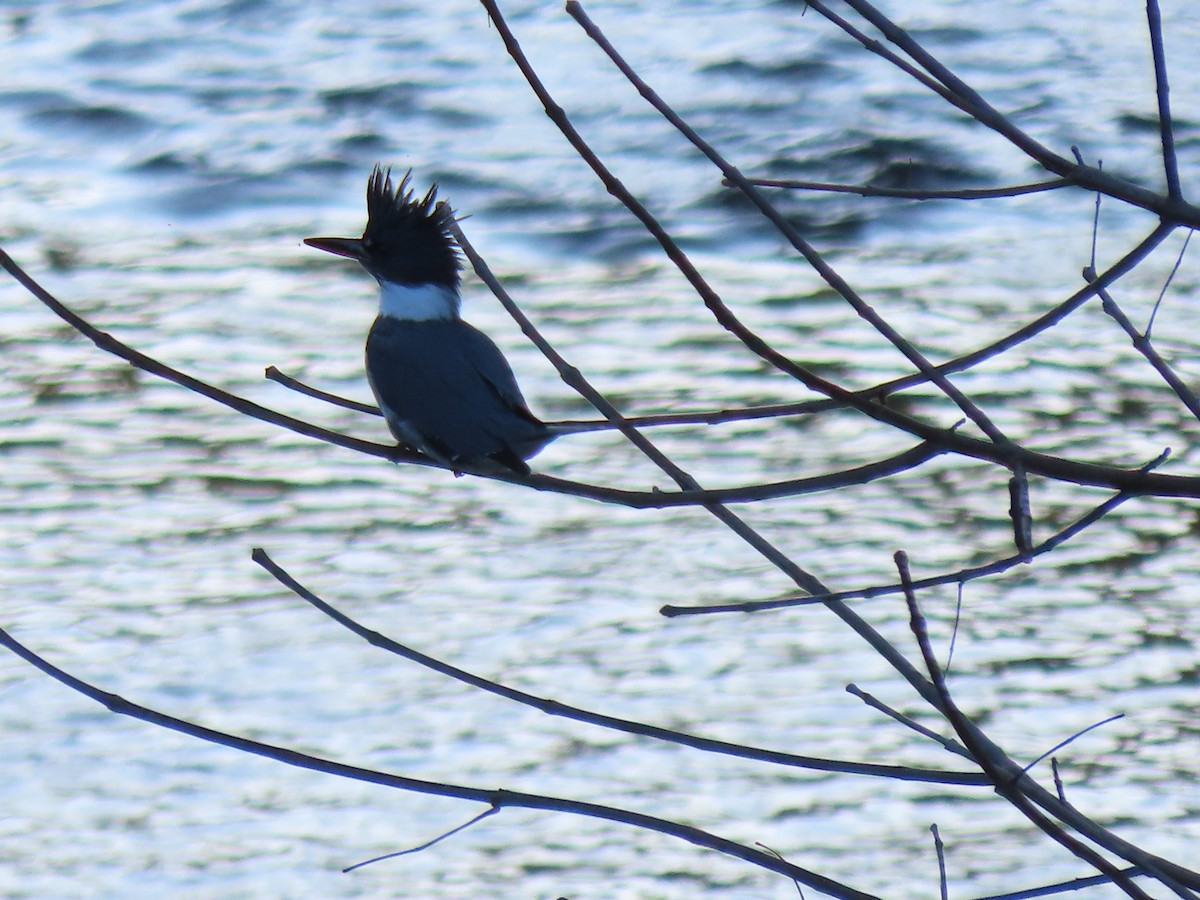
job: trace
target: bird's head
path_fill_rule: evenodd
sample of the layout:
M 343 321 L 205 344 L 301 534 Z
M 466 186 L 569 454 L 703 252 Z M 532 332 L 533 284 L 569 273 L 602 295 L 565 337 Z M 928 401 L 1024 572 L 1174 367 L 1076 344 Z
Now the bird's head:
M 304 239 L 307 245 L 341 256 L 357 260 L 381 285 L 432 286 L 458 292 L 461 262 L 457 244 L 449 227 L 455 215 L 449 205 L 436 199 L 436 183 L 418 200 L 411 186 L 411 169 L 404 175 L 397 188 L 393 186 L 390 171 L 376 165 L 368 181 L 367 198 L 368 221 L 361 238 L 316 237 Z

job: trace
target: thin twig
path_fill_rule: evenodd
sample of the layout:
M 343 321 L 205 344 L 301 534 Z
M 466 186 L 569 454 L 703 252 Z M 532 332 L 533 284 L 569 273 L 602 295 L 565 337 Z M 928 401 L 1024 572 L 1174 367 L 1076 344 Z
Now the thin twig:
M 1111 266 L 1107 268 L 1095 282 L 1087 285 L 1030 322 L 998 340 L 940 365 L 939 370 L 947 374 L 969 369 L 984 361 L 998 356 L 1054 327 L 1096 295 L 1098 287 L 1109 287 L 1138 266 L 1173 232 L 1175 224 L 1160 221 L 1151 232 Z M 924 383 L 924 377 L 918 373 L 879 386 L 878 390 L 886 393 Z
M 858 41 L 869 51 L 876 54 L 939 96 L 947 102 L 969 115 L 974 115 L 971 105 L 919 68 L 895 53 L 878 40 L 870 37 L 847 20 L 820 2 L 809 2 L 805 1 L 805 8 L 813 8 L 853 39 Z
M 1147 339 L 1150 339 L 1155 320 L 1166 293 L 1179 270 L 1185 255 L 1194 230 L 1188 229 L 1178 256 L 1160 291 L 1153 308 L 1144 333 Z
M 1148 336 L 1138 332 L 1136 327 L 1106 289 L 1100 289 L 1098 293 L 1102 301 L 1102 308 L 1126 333 L 1134 347 L 1151 365 L 1159 374 L 1179 399 L 1196 418 L 1200 420 L 1200 398 L 1158 353 Z M 1083 271 L 1085 279 L 1094 274 L 1094 270 L 1089 267 Z
M 950 752 L 967 759 L 971 759 L 970 755 L 962 745 L 953 739 L 944 737 L 931 729 L 921 724 L 914 719 L 889 706 L 870 693 L 863 690 L 853 683 L 849 683 L 845 688 L 846 692 L 856 697 L 867 705 L 926 738 L 937 743 Z
M 948 900 L 948 888 L 945 859 L 944 845 L 942 840 L 936 823 L 929 826 L 934 840 L 935 850 L 939 871 L 939 878 L 940 894 L 941 900 Z
M 468 821 L 420 845 L 400 851 L 393 852 L 366 860 L 342 869 L 342 873 L 348 873 L 375 863 L 423 851 L 499 812 L 499 807 L 493 807 L 473 817 Z
M 281 372 L 272 364 L 264 370 L 264 378 L 280 384 L 287 388 L 312 398 L 354 411 L 375 416 L 382 417 L 382 413 L 377 406 L 346 398 L 315 388 Z
M 1090 251 L 1089 264 L 1088 268 L 1094 272 L 1096 265 L 1099 220 L 1102 200 L 1104 195 L 1098 190 L 1095 195 Z M 1097 164 L 1097 168 L 1102 168 L 1103 163 L 1101 159 Z
M 1036 765 L 1059 750 L 1065 747 L 1088 732 L 1125 717 L 1125 713 L 1119 713 L 1094 723 L 1079 731 L 1057 744 L 1025 766 L 1023 771 L 1028 774 Z M 1057 786 L 1061 788 L 1061 783 Z
M 783 860 L 782 854 L 759 841 L 755 841 L 755 845 L 764 849 L 765 851 L 773 854 Z M 804 896 L 802 885 L 797 881 L 793 881 L 794 884 L 800 896 L 803 900 Z

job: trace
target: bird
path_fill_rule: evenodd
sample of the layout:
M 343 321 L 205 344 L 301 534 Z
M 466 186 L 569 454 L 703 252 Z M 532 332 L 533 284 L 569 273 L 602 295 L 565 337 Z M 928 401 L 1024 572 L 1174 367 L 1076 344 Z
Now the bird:
M 368 218 L 361 238 L 313 237 L 303 240 L 310 247 L 357 261 L 379 284 L 379 310 L 366 340 L 365 361 L 368 383 L 391 432 L 401 446 L 419 451 L 456 472 L 463 465 L 486 471 L 530 474 L 529 460 L 562 433 L 603 427 L 604 423 L 557 427 L 542 421 L 529 409 L 506 357 L 489 337 L 462 319 L 460 291 L 462 260 L 452 229 L 455 213 L 447 203 L 437 201 L 437 183 L 421 197 L 413 189 L 411 168 L 394 187 L 390 171 L 377 164 L 369 177 L 366 194 Z

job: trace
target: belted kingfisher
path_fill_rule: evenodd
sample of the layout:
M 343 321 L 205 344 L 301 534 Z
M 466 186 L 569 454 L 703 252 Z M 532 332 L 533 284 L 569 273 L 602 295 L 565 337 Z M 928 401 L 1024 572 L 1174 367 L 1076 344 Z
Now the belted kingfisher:
M 393 435 L 403 445 L 416 449 L 453 469 L 457 462 L 490 469 L 495 465 L 523 474 L 531 472 L 526 462 L 560 434 L 590 427 L 559 429 L 540 420 L 528 408 L 505 356 L 488 337 L 460 318 L 460 251 L 449 227 L 455 213 L 445 202 L 436 202 L 436 184 L 419 200 L 410 186 L 411 169 L 394 189 L 389 173 L 376 164 L 367 185 L 368 220 L 361 238 L 306 238 L 309 246 L 358 261 L 378 282 L 380 290 L 379 312 L 366 341 L 366 371 L 371 389 Z

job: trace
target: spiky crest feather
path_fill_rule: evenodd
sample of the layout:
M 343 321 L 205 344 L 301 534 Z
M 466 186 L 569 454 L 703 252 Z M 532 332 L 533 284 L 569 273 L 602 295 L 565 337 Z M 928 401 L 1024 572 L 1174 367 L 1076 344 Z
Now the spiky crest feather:
M 400 284 L 415 285 L 434 283 L 458 290 L 462 263 L 457 244 L 449 227 L 455 215 L 449 204 L 437 201 L 437 184 L 432 185 L 423 197 L 418 200 L 411 185 L 412 169 L 406 171 L 397 188 L 393 186 L 390 167 L 386 170 L 377 164 L 370 175 L 366 193 L 368 221 L 362 237 L 364 247 L 375 266 L 377 275 Z

